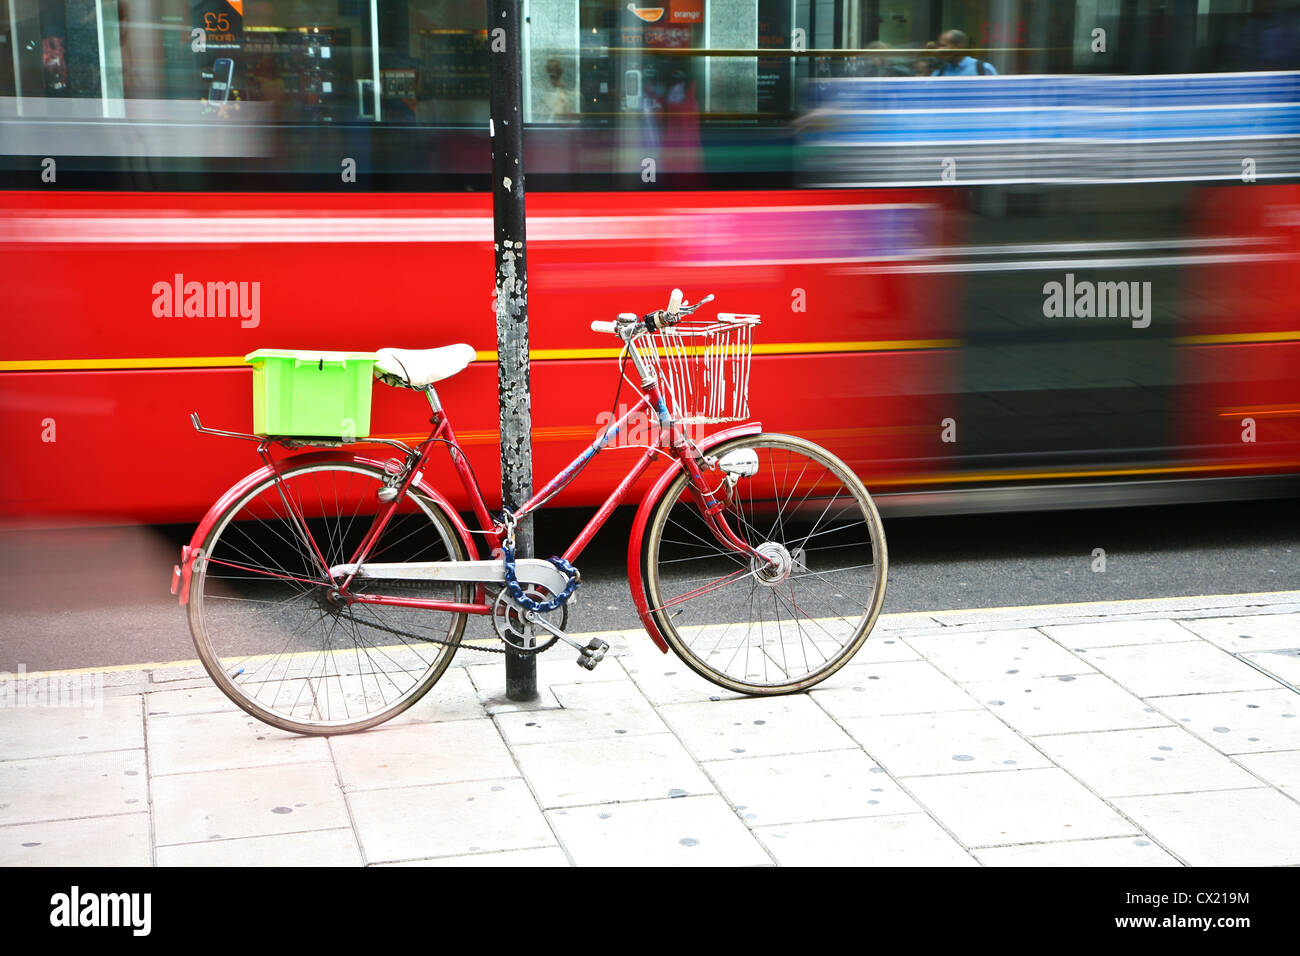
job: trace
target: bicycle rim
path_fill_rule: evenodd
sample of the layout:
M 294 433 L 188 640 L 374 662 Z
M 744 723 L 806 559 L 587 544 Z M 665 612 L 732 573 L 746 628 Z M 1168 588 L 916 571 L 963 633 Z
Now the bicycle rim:
M 748 448 L 758 455 L 759 473 L 739 479 L 724 512 L 731 529 L 752 547 L 777 557 L 779 568 L 740 554 L 720 543 L 710 530 L 691 493 L 685 472 L 670 484 L 651 515 L 643 554 L 647 601 L 666 640 L 693 670 L 722 687 L 749 694 L 785 694 L 812 686 L 841 668 L 864 643 L 880 611 L 887 573 L 887 551 L 881 523 L 866 488 L 842 461 L 814 444 L 788 436 L 763 434 L 734 440 L 709 451 L 713 456 Z M 710 472 L 705 477 L 725 496 L 721 473 Z
M 191 628 L 199 655 L 216 684 L 242 709 L 276 727 L 308 734 L 332 734 L 366 729 L 401 713 L 426 693 L 448 667 L 464 630 L 465 614 L 329 600 L 332 587 L 317 551 L 329 566 L 350 561 L 371 524 L 385 476 L 379 468 L 358 462 L 327 462 L 285 469 L 279 482 L 270 477 L 230 507 L 216 522 L 193 573 L 188 605 Z M 448 518 L 434 502 L 409 492 L 369 554 L 370 562 L 465 560 L 464 550 Z M 355 580 L 350 590 L 463 602 L 468 598 L 468 584 Z

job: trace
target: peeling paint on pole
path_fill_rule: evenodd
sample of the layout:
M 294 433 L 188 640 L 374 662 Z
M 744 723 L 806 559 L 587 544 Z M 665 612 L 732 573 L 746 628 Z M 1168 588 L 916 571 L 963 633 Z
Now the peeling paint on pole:
M 489 21 L 494 25 L 490 59 L 490 136 L 492 159 L 496 309 L 499 362 L 499 398 L 503 504 L 513 510 L 532 496 L 531 417 L 524 186 L 522 103 L 522 69 L 519 0 L 487 0 Z M 509 700 L 536 700 L 536 657 L 506 652 L 506 689 Z M 524 519 L 516 529 L 516 556 L 533 556 L 532 520 Z
M 526 266 L 522 249 L 515 249 L 516 240 L 507 239 L 496 243 L 497 278 L 496 291 L 499 362 L 499 397 L 503 490 L 506 506 L 516 507 L 532 495 L 531 441 L 531 410 Z M 531 556 L 531 524 L 525 519 L 518 532 L 518 556 Z

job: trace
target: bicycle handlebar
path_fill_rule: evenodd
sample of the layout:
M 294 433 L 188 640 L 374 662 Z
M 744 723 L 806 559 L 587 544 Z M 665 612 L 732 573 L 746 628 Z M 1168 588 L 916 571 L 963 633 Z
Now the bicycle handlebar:
M 679 288 L 674 288 L 671 293 L 669 303 L 666 311 L 669 316 L 677 316 L 682 303 L 683 293 Z
M 637 319 L 634 313 L 621 313 L 617 322 L 593 320 L 590 324 L 591 331 L 617 334 L 627 325 L 636 324 L 651 332 L 676 325 L 685 316 L 692 314 L 701 306 L 713 300 L 714 296 L 710 294 L 694 304 L 684 303 L 681 290 L 676 288 L 671 293 L 668 308 L 645 314 Z

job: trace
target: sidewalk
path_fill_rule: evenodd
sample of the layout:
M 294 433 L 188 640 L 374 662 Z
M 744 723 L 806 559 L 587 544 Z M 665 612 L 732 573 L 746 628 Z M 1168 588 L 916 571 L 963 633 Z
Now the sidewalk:
M 603 635 L 614 647 L 593 673 L 577 667 L 570 648 L 555 648 L 540 659 L 541 701 L 525 707 L 504 701 L 504 659 L 463 649 L 440 683 L 408 713 L 367 733 L 323 739 L 281 733 L 245 715 L 216 690 L 195 661 L 101 671 L 98 708 L 0 706 L 0 865 L 658 865 L 1111 866 L 1300 865 L 1300 590 L 1290 592 L 883 616 L 856 660 L 806 695 L 744 699 L 703 681 L 637 631 Z

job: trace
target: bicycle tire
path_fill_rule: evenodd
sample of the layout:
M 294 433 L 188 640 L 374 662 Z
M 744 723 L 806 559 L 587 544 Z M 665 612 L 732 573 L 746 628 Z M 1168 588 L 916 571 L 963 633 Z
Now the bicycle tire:
M 331 565 L 347 561 L 367 530 L 385 478 L 383 469 L 354 458 L 283 467 L 280 482 L 269 476 L 230 505 L 215 522 L 192 573 L 187 607 L 191 630 L 200 659 L 217 686 L 244 711 L 273 726 L 302 734 L 327 735 L 361 731 L 393 718 L 415 704 L 446 671 L 463 635 L 467 614 L 365 604 L 338 606 L 329 600 L 328 576 L 290 517 L 293 511 L 305 517 L 310 535 Z M 440 505 L 411 489 L 372 549 L 370 560 L 466 560 L 465 547 Z M 352 589 L 402 592 L 460 602 L 468 600 L 470 584 L 354 580 Z
M 887 546 L 878 513 L 863 483 L 838 457 L 810 442 L 792 436 L 764 433 L 732 440 L 708 451 L 711 456 L 749 448 L 759 455 L 759 473 L 740 478 L 724 512 L 733 531 L 757 549 L 784 547 L 788 565 L 784 577 L 725 546 L 710 533 L 688 487 L 689 477 L 684 470 L 668 486 L 652 507 L 642 551 L 644 593 L 655 623 L 672 649 L 692 670 L 719 686 L 745 694 L 770 695 L 798 692 L 821 682 L 847 663 L 865 642 L 879 614 L 887 580 Z M 734 621 L 737 598 L 746 604 L 748 622 Z M 827 514 L 848 519 L 824 528 L 820 524 Z M 828 564 L 863 559 L 865 563 L 836 569 Z

